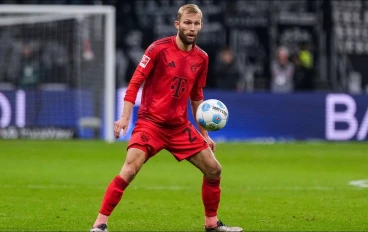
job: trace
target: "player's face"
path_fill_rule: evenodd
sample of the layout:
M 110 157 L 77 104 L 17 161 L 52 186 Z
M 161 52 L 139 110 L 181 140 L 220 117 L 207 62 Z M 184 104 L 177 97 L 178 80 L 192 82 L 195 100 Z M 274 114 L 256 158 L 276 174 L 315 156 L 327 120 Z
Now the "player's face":
M 180 20 L 175 22 L 176 28 L 178 29 L 179 37 L 184 44 L 187 45 L 193 44 L 196 42 L 200 29 L 201 31 L 202 25 L 201 14 L 189 13 L 184 12 Z

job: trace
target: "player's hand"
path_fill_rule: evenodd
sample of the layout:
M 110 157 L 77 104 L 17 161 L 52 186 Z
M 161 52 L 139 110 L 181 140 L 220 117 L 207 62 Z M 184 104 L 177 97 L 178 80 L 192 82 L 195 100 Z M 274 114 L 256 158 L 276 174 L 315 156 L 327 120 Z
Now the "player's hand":
M 130 120 L 124 117 L 123 117 L 118 120 L 114 122 L 114 135 L 116 139 L 119 138 L 121 130 L 122 132 L 123 130 L 123 134 L 121 135 L 125 136 L 127 130 L 128 130 L 129 121 Z
M 215 152 L 216 148 L 216 143 L 207 135 L 206 134 L 205 139 L 209 145 L 212 151 Z

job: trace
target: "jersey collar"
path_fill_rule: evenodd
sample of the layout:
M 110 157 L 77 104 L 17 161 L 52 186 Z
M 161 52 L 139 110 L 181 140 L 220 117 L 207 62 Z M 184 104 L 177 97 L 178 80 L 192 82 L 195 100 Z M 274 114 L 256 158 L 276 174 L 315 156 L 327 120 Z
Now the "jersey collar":
M 193 44 L 192 49 L 188 51 L 184 51 L 178 47 L 177 43 L 176 42 L 176 36 L 172 36 L 172 41 L 174 44 L 178 52 L 184 55 L 188 55 L 189 54 L 193 51 L 194 51 L 194 49 L 196 45 L 195 43 Z

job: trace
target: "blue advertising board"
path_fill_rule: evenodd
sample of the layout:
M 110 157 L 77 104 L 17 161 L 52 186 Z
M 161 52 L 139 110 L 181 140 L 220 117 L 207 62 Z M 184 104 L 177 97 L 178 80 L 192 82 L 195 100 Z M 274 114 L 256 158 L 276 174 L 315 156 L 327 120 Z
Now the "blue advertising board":
M 222 101 L 227 107 L 229 111 L 229 120 L 226 126 L 222 130 L 210 133 L 211 138 L 217 141 L 246 141 L 255 140 L 263 141 L 276 140 L 280 141 L 285 140 L 367 140 L 368 126 L 368 95 L 356 95 L 325 93 L 304 93 L 282 94 L 260 93 L 240 93 L 216 91 L 211 91 L 207 90 L 205 93 L 205 99 L 217 99 Z M 130 125 L 126 136 L 120 139 L 125 140 L 129 140 L 135 121 L 136 123 L 140 102 L 140 92 L 132 114 Z M 122 100 L 125 94 L 125 89 L 118 90 L 117 107 L 117 118 L 121 115 L 122 105 Z M 189 119 L 194 122 L 190 109 L 189 109 Z
M 32 91 L 16 90 L 14 91 L 0 91 L 0 138 L 24 138 L 47 139 L 69 139 L 77 136 L 82 137 L 91 137 L 91 131 L 78 129 L 78 118 L 93 115 L 93 105 L 91 92 L 78 90 L 48 91 Z
M 217 141 L 243 141 L 324 140 L 353 140 L 362 141 L 367 140 L 368 128 L 368 95 L 352 95 L 337 93 L 305 93 L 283 94 L 257 93 L 242 93 L 215 91 L 206 90 L 205 99 L 218 99 L 225 103 L 229 111 L 229 120 L 226 126 L 220 131 L 210 132 L 210 136 Z M 73 137 L 86 138 L 92 138 L 92 132 L 87 129 L 78 129 L 78 120 L 82 117 L 94 115 L 94 106 L 92 93 L 88 91 L 30 91 L 17 90 L 13 91 L 0 91 L 0 138 L 7 138 L 12 135 L 7 128 L 66 128 L 73 131 Z M 119 140 L 129 140 L 136 121 L 140 103 L 141 92 L 139 92 L 134 106 L 130 123 L 126 136 Z M 116 119 L 120 117 L 125 93 L 125 89 L 118 89 L 116 97 Z M 189 120 L 194 121 L 189 108 Z M 64 134 L 66 138 L 70 138 L 71 134 Z M 31 132 L 24 130 L 26 134 Z M 105 131 L 101 127 L 101 132 Z

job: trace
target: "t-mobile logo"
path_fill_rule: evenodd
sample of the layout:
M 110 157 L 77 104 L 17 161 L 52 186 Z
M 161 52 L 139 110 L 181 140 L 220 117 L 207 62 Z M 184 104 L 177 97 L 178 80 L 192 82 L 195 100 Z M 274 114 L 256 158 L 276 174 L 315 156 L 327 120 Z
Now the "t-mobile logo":
M 329 94 L 326 98 L 326 138 L 330 140 L 347 140 L 351 139 L 356 135 L 356 140 L 363 140 L 367 137 L 368 127 L 368 107 L 366 110 L 363 118 L 360 125 L 356 117 L 357 105 L 355 101 L 351 96 L 344 94 Z M 339 105 L 342 106 L 344 110 L 342 111 L 337 111 L 336 107 Z M 337 123 L 344 124 L 344 127 L 337 128 Z
M 171 96 L 178 98 L 180 97 L 179 93 L 185 91 L 187 82 L 187 79 L 180 77 L 174 77 L 172 81 L 174 83 L 171 85 L 171 89 L 174 90 L 174 94 Z

